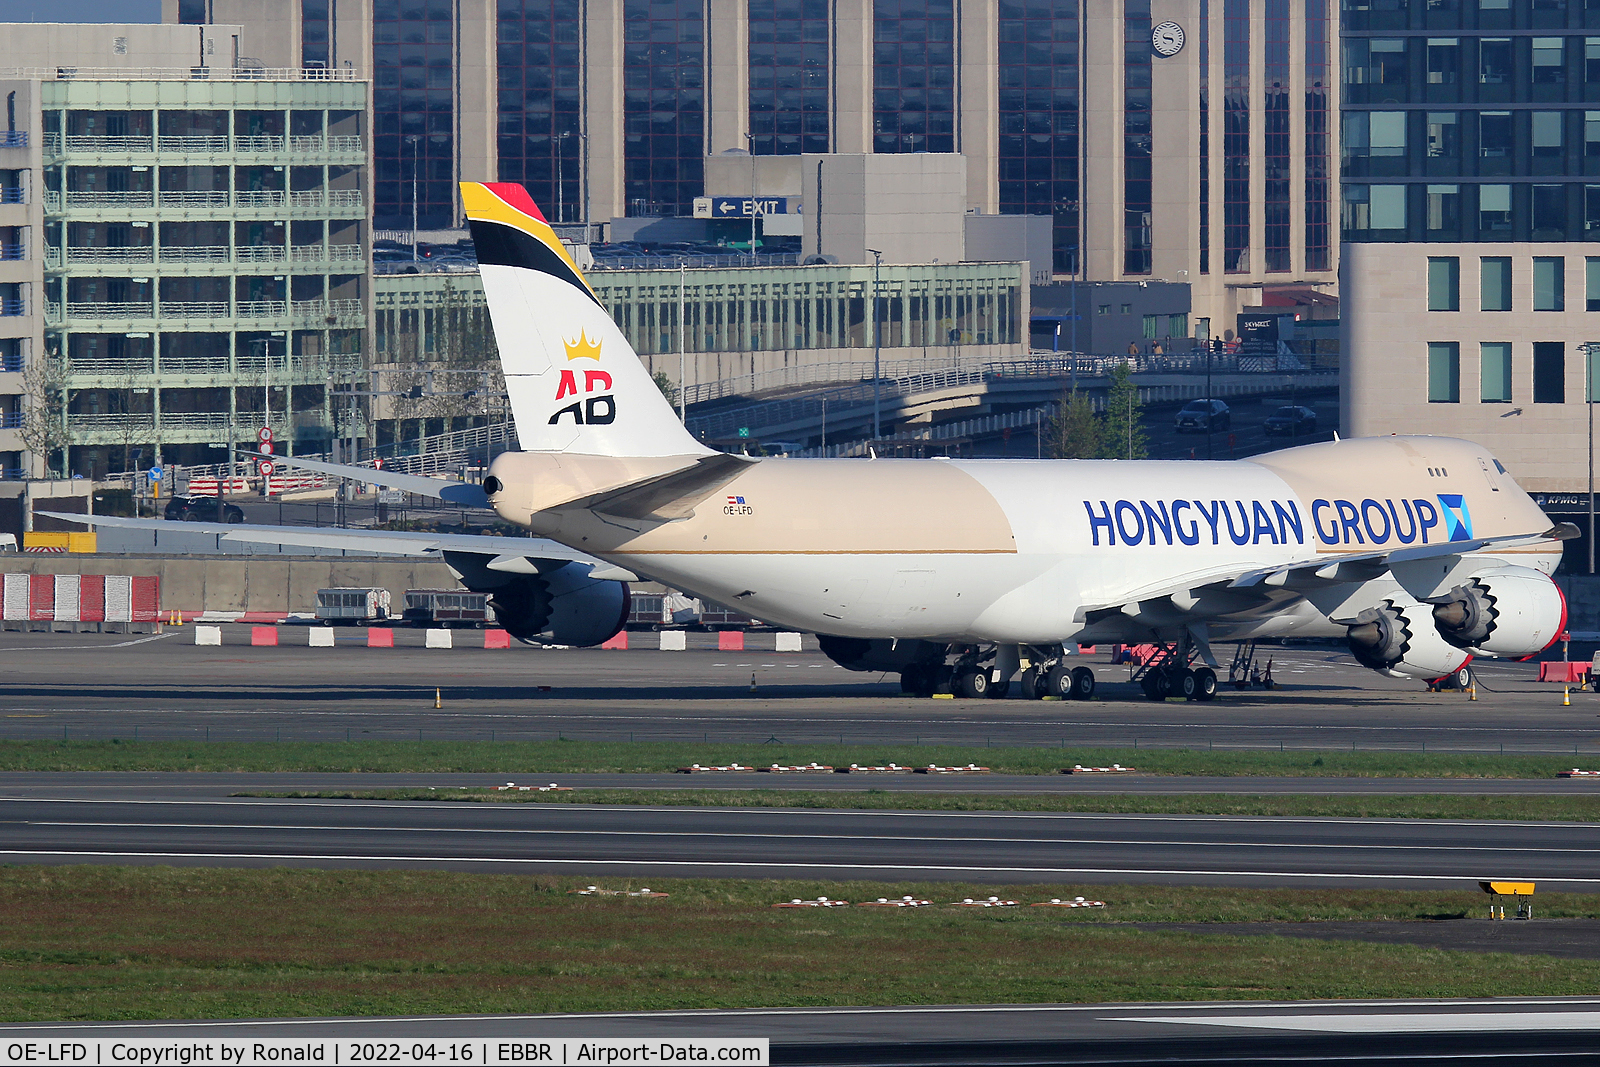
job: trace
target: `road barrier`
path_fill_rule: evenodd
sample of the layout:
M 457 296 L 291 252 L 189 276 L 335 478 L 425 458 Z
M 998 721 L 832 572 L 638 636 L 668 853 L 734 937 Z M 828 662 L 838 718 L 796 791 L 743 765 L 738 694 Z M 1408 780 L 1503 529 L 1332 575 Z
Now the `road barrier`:
M 687 774 L 720 772 L 725 773 L 748 773 L 757 770 L 752 766 L 743 766 L 736 763 L 720 766 L 704 766 L 696 763 L 686 767 L 679 767 L 676 773 L 683 773 Z
M 394 648 L 394 631 L 389 629 L 369 628 L 367 632 L 367 648 Z
M 256 647 L 274 647 L 279 645 L 277 628 L 268 626 L 253 626 L 251 630 L 251 646 Z
M 892 763 L 882 766 L 861 766 L 853 763 L 842 773 L 859 774 L 910 774 L 914 772 L 912 768 Z
M 1087 900 L 1081 896 L 1069 901 L 1065 901 L 1058 898 L 1053 898 L 1046 902 L 1040 902 L 1028 905 L 1032 907 L 1094 908 L 1102 908 L 1106 906 L 1104 901 Z
M 665 630 L 660 632 L 660 651 L 685 651 L 687 647 L 685 632 L 680 630 Z
M 0 586 L 0 618 L 5 622 L 30 622 L 155 623 L 159 620 L 160 579 L 152 576 L 6 573 Z
M 916 768 L 915 773 L 933 775 L 968 775 L 987 774 L 991 773 L 990 768 L 971 764 L 963 766 L 944 767 L 931 764 L 926 767 Z
M 629 646 L 628 641 L 628 631 L 622 630 L 599 646 L 602 650 L 627 650 Z
M 784 774 L 803 773 L 835 773 L 835 769 L 830 765 L 822 765 L 814 763 L 800 765 L 782 766 L 775 764 L 768 767 L 758 768 L 759 772 Z
M 865 901 L 857 903 L 856 907 L 885 907 L 898 908 L 931 906 L 933 901 L 924 899 L 919 899 L 908 895 L 897 899 L 879 898 L 874 901 Z
M 1067 774 L 1103 773 L 1111 774 L 1118 773 L 1135 773 L 1135 768 L 1125 767 L 1119 764 L 1114 764 L 1109 767 L 1085 767 L 1081 765 L 1075 765 L 1071 768 L 1062 768 L 1060 773 Z
M 720 631 L 718 635 L 718 651 L 745 651 L 745 634 L 741 631 Z
M 424 647 L 430 649 L 448 649 L 453 648 L 452 633 L 449 629 L 439 628 L 431 628 L 425 631 L 425 638 Z
M 825 908 L 849 906 L 849 902 L 844 900 L 831 900 L 825 896 L 810 900 L 795 898 L 787 902 L 782 902 L 772 905 L 776 908 Z

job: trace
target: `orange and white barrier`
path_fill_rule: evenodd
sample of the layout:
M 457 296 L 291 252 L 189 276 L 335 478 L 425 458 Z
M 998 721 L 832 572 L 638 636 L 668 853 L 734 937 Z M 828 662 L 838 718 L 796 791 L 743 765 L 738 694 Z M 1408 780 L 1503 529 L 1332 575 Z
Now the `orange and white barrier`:
M 491 788 L 496 791 L 536 791 L 541 792 L 564 791 L 572 791 L 572 787 L 561 787 L 554 782 L 546 786 L 518 786 L 513 782 L 509 782 L 504 785 Z
M 914 772 L 912 768 L 892 763 L 882 766 L 863 766 L 853 763 L 842 773 L 859 774 L 909 774 Z
M 723 766 L 703 766 L 696 763 L 686 767 L 678 768 L 677 773 L 689 774 L 714 772 L 729 773 L 736 772 L 743 773 L 754 772 L 756 768 L 749 766 L 743 766 L 736 763 Z
M 247 492 L 249 488 L 248 480 L 242 476 L 224 479 L 216 477 L 206 476 L 189 479 L 187 495 L 191 497 L 216 497 L 220 488 L 224 494 L 241 494 Z
M 967 907 L 978 907 L 987 908 L 1020 906 L 1018 901 L 993 896 L 983 900 L 975 900 L 971 898 L 966 898 L 961 901 L 952 902 L 952 906 Z
M 943 767 L 931 764 L 926 767 L 917 768 L 915 773 L 935 775 L 964 775 L 987 774 L 991 773 L 990 768 L 972 764 L 960 766 Z
M 1061 773 L 1070 774 L 1099 773 L 1136 773 L 1134 768 L 1123 766 L 1119 764 L 1114 764 L 1109 767 L 1085 767 L 1081 765 L 1075 765 L 1071 768 L 1063 768 Z
M 786 766 L 774 764 L 763 768 L 758 768 L 759 772 L 784 774 L 805 773 L 836 773 L 831 765 L 821 765 L 814 762 L 806 765 L 792 765 Z
M 1099 908 L 1107 906 L 1103 901 L 1088 900 L 1082 897 L 1077 897 L 1070 901 L 1053 898 L 1046 902 L 1035 903 L 1028 906 L 1035 907 L 1091 908 Z
M 624 896 L 640 898 L 664 898 L 670 895 L 669 893 L 653 891 L 647 888 L 643 888 L 634 891 L 626 890 L 609 890 L 590 885 L 583 889 L 569 890 L 569 894 L 574 895 L 597 896 Z
M 8 572 L 0 583 L 0 616 L 5 621 L 128 622 L 157 622 L 159 617 L 160 579 L 155 576 L 14 574 Z
M 1558 777 L 1567 778 L 1600 778 L 1600 771 L 1586 771 L 1575 768 L 1569 771 L 1558 772 Z
M 796 898 L 788 902 L 782 902 L 772 905 L 776 908 L 826 908 L 848 906 L 850 902 L 843 900 L 831 900 L 825 896 L 810 900 L 804 900 Z

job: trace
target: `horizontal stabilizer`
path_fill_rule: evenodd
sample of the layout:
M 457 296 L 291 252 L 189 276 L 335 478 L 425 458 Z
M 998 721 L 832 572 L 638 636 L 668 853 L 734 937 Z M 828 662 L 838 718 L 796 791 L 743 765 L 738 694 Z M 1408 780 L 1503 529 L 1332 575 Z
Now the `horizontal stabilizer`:
M 570 505 L 588 507 L 598 512 L 628 518 L 668 520 L 688 517 L 697 504 L 733 479 L 758 460 L 751 457 L 717 453 L 699 458 L 693 466 L 665 474 L 619 489 L 610 490 Z
M 276 462 L 321 473 L 436 498 L 457 506 L 479 508 L 488 508 L 486 496 L 480 485 L 449 479 L 431 478 L 372 468 L 328 463 L 291 457 L 280 457 Z

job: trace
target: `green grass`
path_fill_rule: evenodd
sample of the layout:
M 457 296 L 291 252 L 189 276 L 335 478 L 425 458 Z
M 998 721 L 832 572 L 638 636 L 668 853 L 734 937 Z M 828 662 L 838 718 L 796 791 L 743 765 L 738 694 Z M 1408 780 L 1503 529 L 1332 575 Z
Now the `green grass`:
M 1185 795 L 1076 794 L 1068 795 L 948 794 L 868 789 L 860 791 L 577 789 L 567 792 L 505 792 L 448 788 L 435 789 L 282 791 L 245 791 L 234 795 L 277 798 L 649 806 L 740 807 L 871 810 L 1043 812 L 1133 814 L 1219 815 L 1257 817 L 1301 817 L 1600 822 L 1600 792 L 1593 796 L 1460 796 L 1456 795 L 1344 796 L 1201 794 Z
M 559 741 L 537 742 L 414 742 L 392 741 L 314 742 L 71 741 L 0 741 L 0 771 L 250 771 L 566 773 L 587 772 L 668 772 L 693 763 L 753 765 L 820 763 L 835 766 L 899 763 L 910 766 L 978 763 L 999 773 L 1050 774 L 1074 765 L 1101 766 L 1116 763 L 1163 775 L 1336 777 L 1547 778 L 1578 763 L 1589 767 L 1600 760 L 1575 756 L 1369 752 L 1283 752 L 1094 748 L 921 746 L 904 744 L 815 745 Z
M 623 888 L 624 880 L 449 873 L 37 866 L 0 868 L 0 1018 L 7 1020 L 101 1019 L 586 1011 L 762 1006 L 1501 996 L 1587 994 L 1600 984 L 1600 961 L 1442 951 L 1412 946 L 1142 931 L 1119 924 L 1132 921 L 1419 920 L 1477 915 L 1484 899 L 1477 892 L 1432 892 L 722 880 L 649 880 L 667 899 L 572 896 L 566 891 L 590 881 Z M 1082 895 L 1108 902 L 1105 911 L 956 909 L 943 902 L 994 894 L 1029 900 Z M 941 902 L 927 909 L 779 910 L 769 905 L 792 898 L 874 899 L 909 894 Z M 1560 893 L 1539 895 L 1540 918 L 1600 916 L 1597 897 Z

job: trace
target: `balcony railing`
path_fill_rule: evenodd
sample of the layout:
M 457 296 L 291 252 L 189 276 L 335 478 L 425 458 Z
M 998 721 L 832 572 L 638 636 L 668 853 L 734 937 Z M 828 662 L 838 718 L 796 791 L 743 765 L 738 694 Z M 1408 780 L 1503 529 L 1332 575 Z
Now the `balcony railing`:
M 44 197 L 46 212 L 61 213 L 64 203 L 67 208 L 107 208 L 148 209 L 153 207 L 270 208 L 364 208 L 364 199 L 361 190 L 336 189 L 286 192 L 281 190 L 241 190 L 231 193 L 226 190 L 101 191 L 69 191 L 45 190 Z
M 217 246 L 163 246 L 159 253 L 161 261 L 173 263 L 215 262 L 227 262 L 230 258 L 230 245 Z
M 27 315 L 26 299 L 19 297 L 0 298 L 0 316 L 11 317 Z
M 0 372 L 12 373 L 24 371 L 24 361 L 22 355 L 18 353 L 6 353 L 0 356 Z
M 46 246 L 44 259 L 49 267 L 58 268 L 66 261 L 77 263 L 225 263 L 234 262 L 252 264 L 292 261 L 296 263 L 365 263 L 365 250 L 359 245 L 324 246 L 317 244 L 287 248 L 268 245 L 233 248 L 229 246 L 69 246 L 65 251 L 55 246 Z M 8 254 L 9 250 L 20 246 L 0 246 L 0 259 L 22 259 L 26 256 Z
M 274 245 L 238 246 L 234 252 L 235 258 L 238 262 L 247 263 L 282 262 L 287 259 L 287 251 L 284 246 Z
M 70 301 L 65 311 L 69 318 L 87 320 L 153 318 L 172 319 L 293 319 L 306 325 L 359 322 L 365 317 L 365 309 L 361 300 L 355 299 L 298 301 L 170 301 Z M 47 320 L 53 323 L 60 321 L 60 306 L 51 302 L 46 308 Z
M 212 319 L 229 317 L 229 301 L 171 301 L 163 300 L 160 304 L 160 315 L 164 318 L 199 318 Z
M 149 301 L 96 302 L 92 301 L 69 301 L 66 308 L 68 317 L 86 320 L 148 318 L 153 317 L 154 304 Z
M 361 155 L 366 151 L 363 138 L 352 135 L 313 135 L 285 137 L 280 135 L 176 134 L 117 136 L 68 135 L 64 140 L 59 133 L 44 135 L 43 146 L 49 153 L 60 154 L 64 145 L 66 153 L 111 154 L 140 154 L 158 152 L 165 156 L 188 154 L 212 155 L 257 153 L 266 154 L 290 153 L 299 156 L 332 154 Z M 5 134 L 0 132 L 0 147 L 9 147 L 4 142 Z M 21 146 L 25 146 L 27 134 L 23 133 Z
M 0 413 L 0 429 L 21 429 L 25 424 L 26 416 L 25 412 L 16 411 Z
M 5 186 L 0 188 L 0 204 L 10 203 L 15 204 L 25 203 L 25 189 L 21 186 Z
M 73 262 L 149 263 L 154 261 L 154 250 L 152 246 L 139 246 L 108 247 L 90 246 L 68 246 L 67 255 Z
M 27 147 L 29 143 L 29 135 L 27 131 L 9 130 L 0 132 L 0 148 L 12 148 Z
M 18 261 L 27 259 L 25 246 L 21 242 L 11 243 L 0 242 L 0 261 Z

